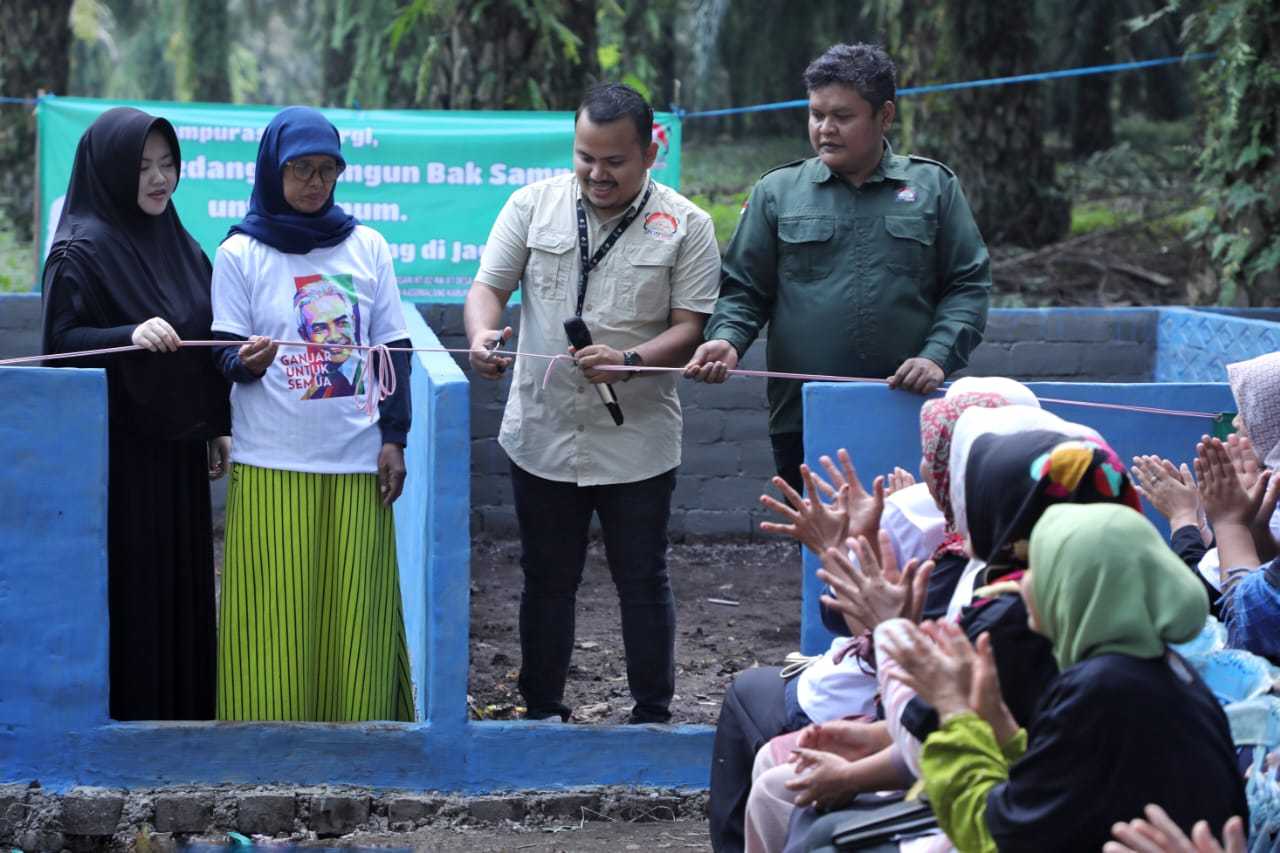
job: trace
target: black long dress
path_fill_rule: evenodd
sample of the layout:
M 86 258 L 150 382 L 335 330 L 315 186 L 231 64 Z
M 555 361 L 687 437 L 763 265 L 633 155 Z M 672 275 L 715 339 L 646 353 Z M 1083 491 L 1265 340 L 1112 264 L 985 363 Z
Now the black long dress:
M 192 348 L 161 354 L 134 352 L 63 362 L 65 366 L 106 368 L 109 406 L 108 567 L 110 635 L 110 714 L 113 719 L 212 719 L 215 705 L 216 633 L 210 494 L 207 473 L 207 439 L 230 432 L 228 389 L 206 350 Z M 160 216 L 148 216 L 137 205 L 139 165 L 147 136 L 153 130 L 165 136 L 178 163 L 178 141 L 168 121 L 123 107 L 105 112 L 81 138 L 64 208 L 44 274 L 44 351 L 65 352 L 129 344 L 134 327 L 153 316 L 163 317 L 184 340 L 210 338 L 210 261 L 182 226 L 171 203 Z

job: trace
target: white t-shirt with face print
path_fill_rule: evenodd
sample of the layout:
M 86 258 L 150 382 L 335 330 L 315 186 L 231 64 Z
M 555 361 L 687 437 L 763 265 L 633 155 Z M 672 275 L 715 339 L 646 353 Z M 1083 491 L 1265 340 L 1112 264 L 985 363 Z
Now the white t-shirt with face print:
M 212 280 L 213 330 L 247 337 L 263 334 L 277 340 L 299 342 L 298 346 L 281 346 L 272 365 L 258 382 L 235 384 L 231 392 L 233 461 L 262 467 L 317 473 L 375 473 L 381 441 L 376 408 L 372 419 L 359 404 L 370 390 L 366 377 L 367 351 L 353 349 L 306 347 L 301 343 L 379 345 L 408 337 L 389 249 L 381 234 L 359 225 L 343 243 L 304 254 L 285 254 L 242 233 L 231 236 L 217 250 Z

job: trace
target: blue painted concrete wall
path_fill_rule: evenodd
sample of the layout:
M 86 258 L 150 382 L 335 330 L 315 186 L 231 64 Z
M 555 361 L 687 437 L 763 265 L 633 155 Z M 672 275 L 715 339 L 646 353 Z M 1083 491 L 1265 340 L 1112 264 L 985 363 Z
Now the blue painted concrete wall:
M 420 723 L 300 724 L 190 722 L 116 723 L 107 718 L 106 467 L 105 377 L 98 370 L 0 368 L 0 443 L 8 455 L 0 479 L 0 783 L 38 780 L 53 792 L 79 785 L 129 787 L 224 783 L 347 784 L 365 787 L 478 792 L 508 789 L 555 789 L 607 784 L 700 787 L 707 783 L 712 734 L 706 726 L 634 726 L 588 727 L 541 723 L 468 721 L 466 704 L 469 637 L 469 385 L 448 354 L 418 354 L 414 369 L 414 426 L 409 439 L 407 489 L 396 507 L 397 545 Z M 415 347 L 439 345 L 415 312 L 406 311 Z
M 401 589 L 418 720 L 426 720 L 433 701 L 457 705 L 457 691 L 449 689 L 450 678 L 439 676 L 456 668 L 457 650 L 442 644 L 434 629 L 443 621 L 432 611 L 431 602 L 443 599 L 451 612 L 468 609 L 469 536 L 468 406 L 466 377 L 447 353 L 415 353 L 411 377 L 414 417 L 406 451 L 407 476 L 404 491 L 395 508 Z M 440 347 L 439 340 L 416 311 L 404 311 L 414 348 Z M 434 578 L 458 579 L 446 589 L 430 589 Z M 462 664 L 465 681 L 466 647 L 462 648 Z
M 1249 316 L 1178 308 L 1161 309 L 1158 325 L 1156 369 L 1153 378 L 1160 382 L 1223 382 L 1226 378 L 1226 365 L 1270 352 L 1280 351 L 1280 324 L 1263 319 L 1272 315 L 1259 308 L 1260 316 L 1251 311 Z
M 419 724 L 113 723 L 107 719 L 107 631 L 105 578 L 106 458 L 105 382 L 99 370 L 0 368 L 0 444 L 9 454 L 0 479 L 0 782 L 39 780 L 55 791 L 75 785 L 146 786 L 205 783 L 343 783 L 370 787 L 480 791 L 615 785 L 705 786 L 712 740 L 708 727 L 591 727 L 515 722 L 467 722 L 466 700 L 468 659 L 470 457 L 469 386 L 449 355 L 421 354 L 414 369 L 415 426 L 410 438 L 406 492 L 396 509 L 397 535 Z M 842 445 L 851 447 L 862 470 L 871 473 L 918 461 L 918 398 L 877 387 L 813 385 L 806 390 L 811 458 Z M 1182 460 L 1205 425 L 1195 420 L 1050 406 L 1064 416 L 1096 426 L 1124 455 L 1156 451 Z M 1217 411 L 1231 408 L 1229 393 L 1220 385 L 1042 385 L 1034 386 L 1041 395 Z M 812 560 L 806 566 L 804 645 L 810 652 L 825 645 L 816 617 Z M 406 311 L 417 346 L 435 346 L 435 338 L 415 311 Z M 1161 326 L 1161 361 L 1182 344 Z M 1205 345 L 1240 337 L 1238 326 L 1218 328 Z M 1066 321 L 1046 315 L 1059 337 L 1074 334 Z M 1254 347 L 1278 349 L 1265 334 L 1254 332 Z M 1188 311 L 1216 322 L 1258 322 Z M 1119 317 L 1123 329 L 1140 329 L 1141 318 Z
M 0 447 L 4 447 L 5 463 L 0 469 L 0 761 L 7 778 L 42 778 L 49 767 L 45 761 L 73 740 L 107 722 L 107 663 L 108 641 L 106 552 L 107 461 L 106 386 L 103 371 L 47 368 L 0 368 Z
M 804 388 L 806 460 L 812 466 L 817 466 L 819 457 L 846 446 L 865 482 L 897 465 L 915 472 L 920 461 L 919 414 L 922 398 L 908 393 L 891 391 L 887 387 L 813 382 Z M 1154 453 L 1176 461 L 1190 461 L 1198 438 L 1211 429 L 1211 423 L 1204 419 L 1139 413 L 1047 403 L 1043 407 L 1066 419 L 1091 426 L 1107 439 L 1126 463 L 1136 454 Z M 1233 408 L 1230 390 L 1223 384 L 1145 384 L 1030 383 L 1038 397 L 1138 405 L 1191 411 L 1220 412 Z M 802 649 L 810 655 L 825 651 L 832 638 L 820 622 L 817 600 L 822 587 L 815 574 L 820 564 L 807 550 L 804 557 L 802 631 Z M 1148 517 L 1167 532 L 1163 519 L 1148 508 Z

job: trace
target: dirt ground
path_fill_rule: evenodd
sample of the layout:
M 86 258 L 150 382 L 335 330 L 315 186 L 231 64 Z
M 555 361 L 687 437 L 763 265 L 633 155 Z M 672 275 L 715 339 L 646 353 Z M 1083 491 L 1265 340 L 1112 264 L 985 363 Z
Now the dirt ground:
M 677 605 L 676 695 L 672 705 L 674 723 L 715 723 L 725 689 L 737 672 L 755 665 L 779 665 L 787 653 L 798 650 L 800 622 L 800 554 L 795 543 L 780 541 L 758 542 L 734 541 L 672 544 L 667 559 Z M 473 717 L 493 719 L 519 716 L 522 712 L 516 684 L 520 662 L 518 611 L 522 583 L 518 540 L 482 539 L 473 541 L 471 568 L 472 579 L 470 696 Z M 623 723 L 633 705 L 626 681 L 618 602 L 599 540 L 591 544 L 578 600 L 575 648 L 564 701 L 575 709 L 572 721 L 587 723 Z
M 411 851 L 418 853 L 505 853 L 512 850 L 527 853 L 601 853 L 619 851 L 691 850 L 710 851 L 706 821 L 681 820 L 673 822 L 596 822 L 550 827 L 528 827 L 512 824 L 503 827 L 483 826 L 470 828 L 429 827 L 406 833 L 358 833 L 341 839 L 341 848 L 332 840 L 302 843 L 295 849 L 312 848 L 325 849 L 376 848 L 380 851 Z
M 715 723 L 723 694 L 735 674 L 754 665 L 780 665 L 785 655 L 800 648 L 800 553 L 794 542 L 777 540 L 755 542 L 729 540 L 671 544 L 667 560 L 677 606 L 676 695 L 672 703 L 673 723 Z M 472 544 L 469 701 L 473 719 L 508 719 L 522 716 L 523 709 L 516 685 L 520 663 L 518 612 L 522 582 L 518 539 L 476 538 Z M 609 575 L 601 542 L 592 540 L 578 598 L 575 647 L 565 699 L 578 723 L 624 723 L 632 705 L 626 680 L 617 595 Z M 215 518 L 215 565 L 222 563 L 222 514 Z

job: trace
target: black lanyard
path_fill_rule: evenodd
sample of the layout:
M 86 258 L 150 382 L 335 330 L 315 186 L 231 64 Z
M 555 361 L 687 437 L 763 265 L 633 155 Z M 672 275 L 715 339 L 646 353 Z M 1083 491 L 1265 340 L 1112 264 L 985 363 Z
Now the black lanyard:
M 589 236 L 586 213 L 582 199 L 579 197 L 576 204 L 577 212 L 580 264 L 580 276 L 575 316 L 581 317 L 583 310 L 590 272 L 595 268 L 647 204 L 652 191 L 652 182 L 650 182 L 639 204 L 623 218 L 592 256 L 588 257 L 589 247 Z

